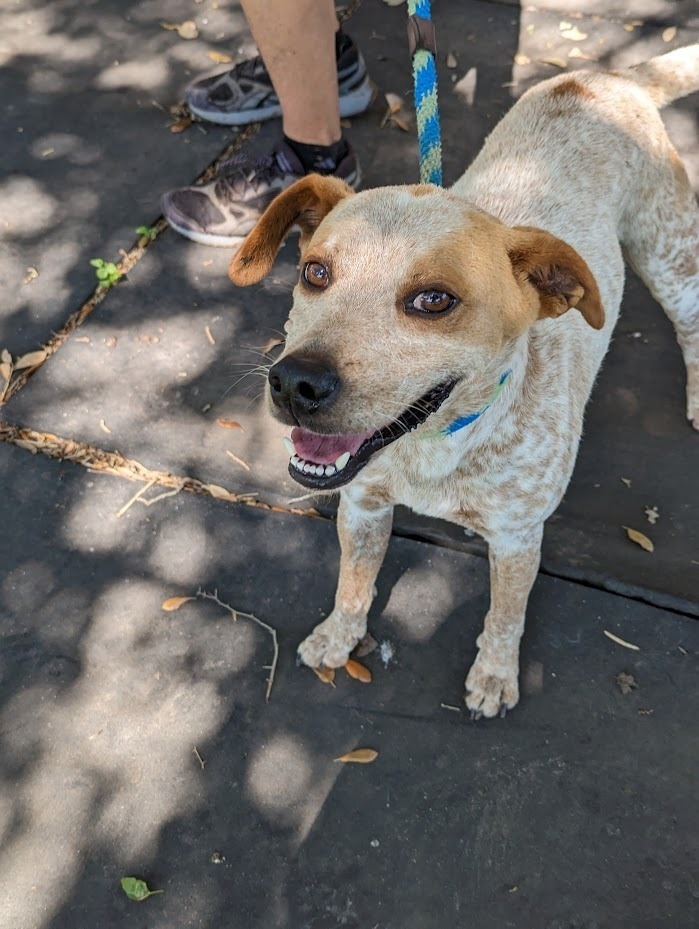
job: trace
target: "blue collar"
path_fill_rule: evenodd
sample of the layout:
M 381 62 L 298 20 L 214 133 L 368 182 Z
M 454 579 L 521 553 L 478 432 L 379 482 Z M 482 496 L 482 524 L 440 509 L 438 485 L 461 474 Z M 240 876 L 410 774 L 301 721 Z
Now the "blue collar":
M 424 436 L 424 438 L 432 438 L 440 436 L 449 436 L 471 424 L 475 421 L 490 407 L 500 394 L 507 379 L 511 372 L 509 368 L 501 377 L 492 394 L 487 404 L 477 411 L 462 417 L 458 418 L 445 427 L 436 432 Z

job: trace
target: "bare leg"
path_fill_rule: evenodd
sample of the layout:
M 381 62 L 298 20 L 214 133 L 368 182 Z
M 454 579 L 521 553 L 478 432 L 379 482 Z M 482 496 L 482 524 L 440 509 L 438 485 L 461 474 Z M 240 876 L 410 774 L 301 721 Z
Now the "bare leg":
M 519 700 L 519 646 L 524 627 L 527 601 L 539 567 L 543 523 L 526 536 L 504 536 L 489 540 L 491 598 L 490 609 L 485 619 L 484 628 L 477 641 L 479 652 L 466 680 L 466 705 L 477 716 L 492 717 L 514 707 Z
M 283 131 L 290 139 L 307 144 L 331 145 L 341 138 L 335 51 L 335 36 L 337 21 L 332 0 L 241 0 L 245 15 L 280 102 L 283 115 Z
M 375 593 L 374 584 L 384 558 L 391 531 L 393 506 L 373 507 L 371 501 L 351 498 L 343 491 L 338 516 L 338 532 L 341 548 L 340 574 L 333 612 L 299 645 L 298 654 L 303 662 L 312 667 L 342 667 L 349 658 L 350 653 L 366 632 L 367 614 Z

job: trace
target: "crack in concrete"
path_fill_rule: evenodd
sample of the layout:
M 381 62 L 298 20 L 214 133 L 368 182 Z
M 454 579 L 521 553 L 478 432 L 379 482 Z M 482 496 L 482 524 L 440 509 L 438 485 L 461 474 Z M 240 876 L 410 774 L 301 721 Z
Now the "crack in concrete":
M 86 300 L 67 319 L 61 328 L 53 334 L 49 340 L 39 348 L 45 352 L 44 358 L 38 363 L 18 372 L 10 372 L 10 377 L 0 397 L 0 408 L 23 388 L 36 371 L 65 343 L 70 336 L 119 283 L 140 260 L 168 226 L 166 219 L 161 215 L 150 228 L 155 230 L 155 236 L 142 236 L 128 252 L 121 250 L 122 260 L 116 265 L 122 277 L 111 287 L 104 287 L 99 283 Z M 221 165 L 239 151 L 241 147 L 255 135 L 260 127 L 259 122 L 248 126 L 238 134 L 234 140 L 226 146 L 214 160 L 195 180 L 195 184 L 207 183 L 218 171 Z

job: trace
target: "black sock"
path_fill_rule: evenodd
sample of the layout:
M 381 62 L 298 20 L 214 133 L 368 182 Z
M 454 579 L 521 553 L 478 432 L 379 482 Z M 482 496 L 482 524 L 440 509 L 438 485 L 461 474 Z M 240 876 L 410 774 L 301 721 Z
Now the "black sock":
M 284 136 L 285 142 L 291 147 L 298 157 L 307 173 L 333 174 L 340 163 L 347 155 L 349 148 L 347 141 L 343 138 L 328 146 L 302 143 Z

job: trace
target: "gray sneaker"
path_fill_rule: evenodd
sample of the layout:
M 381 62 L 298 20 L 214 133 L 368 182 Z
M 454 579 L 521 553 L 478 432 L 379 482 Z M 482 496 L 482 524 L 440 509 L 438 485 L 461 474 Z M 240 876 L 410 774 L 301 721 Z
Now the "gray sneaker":
M 168 192 L 162 198 L 163 213 L 171 226 L 182 235 L 198 243 L 215 246 L 236 246 L 250 232 L 266 207 L 278 194 L 307 173 L 294 151 L 286 142 L 281 141 L 267 157 L 255 161 L 240 154 L 224 164 L 214 181 L 201 186 L 183 188 Z M 359 165 L 349 145 L 347 153 L 332 173 L 356 189 L 360 182 Z
M 192 112 L 201 119 L 220 124 L 238 126 L 270 119 L 281 115 L 281 108 L 262 58 L 258 56 L 242 63 L 223 73 L 194 81 L 186 90 L 185 98 Z M 368 77 L 363 57 L 350 37 L 339 32 L 336 41 L 340 115 L 345 118 L 365 111 L 373 99 L 374 89 Z

